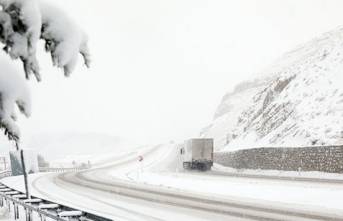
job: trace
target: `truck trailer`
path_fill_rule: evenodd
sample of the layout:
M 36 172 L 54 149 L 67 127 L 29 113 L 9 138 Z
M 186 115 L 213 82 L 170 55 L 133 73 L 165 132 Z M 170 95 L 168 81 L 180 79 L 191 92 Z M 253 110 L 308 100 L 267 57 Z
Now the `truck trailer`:
M 190 139 L 185 141 L 184 145 L 181 147 L 180 151 L 181 159 L 183 166 L 184 169 L 189 169 L 187 170 L 195 169 L 199 170 L 204 171 L 210 170 L 213 165 L 213 139 L 209 138 L 197 138 L 193 139 Z

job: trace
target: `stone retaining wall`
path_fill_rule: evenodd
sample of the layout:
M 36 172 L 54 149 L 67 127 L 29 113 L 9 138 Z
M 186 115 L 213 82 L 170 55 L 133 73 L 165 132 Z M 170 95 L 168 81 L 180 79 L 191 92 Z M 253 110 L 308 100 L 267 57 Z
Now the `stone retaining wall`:
M 226 166 L 239 169 L 256 169 L 273 170 L 296 171 L 319 171 L 333 173 L 343 173 L 343 146 L 319 146 L 317 147 L 285 148 L 258 148 L 234 151 L 232 152 L 218 152 L 214 153 L 214 162 Z

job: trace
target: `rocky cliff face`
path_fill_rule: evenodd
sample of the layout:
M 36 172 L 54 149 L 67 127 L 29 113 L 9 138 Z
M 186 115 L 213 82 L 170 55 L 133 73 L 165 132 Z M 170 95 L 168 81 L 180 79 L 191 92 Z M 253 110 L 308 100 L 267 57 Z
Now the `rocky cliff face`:
M 214 137 L 217 150 L 225 150 L 269 146 L 299 146 L 343 144 L 343 26 L 331 32 L 326 33 L 321 36 L 282 56 L 277 62 L 257 76 L 254 80 L 241 83 L 231 92 L 225 95 L 217 110 L 212 124 L 202 130 L 201 137 Z

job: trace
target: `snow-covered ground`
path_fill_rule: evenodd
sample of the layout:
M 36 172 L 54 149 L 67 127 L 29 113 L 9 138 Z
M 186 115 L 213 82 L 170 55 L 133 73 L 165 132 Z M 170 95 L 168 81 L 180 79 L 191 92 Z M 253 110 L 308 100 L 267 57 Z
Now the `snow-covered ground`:
M 268 201 L 272 204 L 279 203 L 285 203 L 295 208 L 311 208 L 315 211 L 319 211 L 326 212 L 330 210 L 335 210 L 343 214 L 342 206 L 343 202 L 343 189 L 342 185 L 322 184 L 310 184 L 306 182 L 267 180 L 262 180 L 232 177 L 222 177 L 200 174 L 176 173 L 153 173 L 147 172 L 140 175 L 140 177 L 135 181 L 151 185 L 161 186 L 194 192 L 209 194 L 216 197 L 235 198 L 254 200 L 258 202 L 263 201 Z M 132 176 L 133 180 L 136 177 Z
M 256 176 L 275 177 L 281 177 L 293 179 L 302 178 L 316 179 L 337 181 L 339 182 L 342 181 L 343 183 L 343 174 L 335 173 L 329 173 L 314 171 L 291 171 L 269 170 L 265 170 L 243 169 L 239 169 L 227 167 L 223 166 L 219 164 L 214 164 L 212 171 L 226 173 L 240 176 L 243 175 L 249 176 L 250 175 Z
M 227 215 L 215 214 L 209 212 L 175 206 L 149 202 L 143 200 L 130 198 L 112 194 L 108 192 L 93 190 L 59 180 L 57 174 L 51 173 L 43 173 L 39 174 L 30 175 L 29 179 L 30 183 L 30 188 L 33 195 L 51 200 L 80 209 L 86 210 L 112 219 L 119 220 L 141 221 L 142 220 L 196 220 L 227 220 Z M 137 162 L 139 155 L 147 156 L 143 159 L 147 166 L 158 157 L 168 154 L 166 151 L 170 145 L 152 147 L 144 148 L 139 152 L 120 157 L 113 162 L 121 166 L 116 167 L 118 177 L 125 179 L 127 171 L 131 171 L 135 168 L 141 168 Z M 24 190 L 22 177 L 10 177 L 2 180 L 3 183 L 19 190 Z M 103 179 L 110 178 L 100 169 L 101 173 L 93 173 L 91 174 Z M 250 220 L 248 219 L 233 217 L 232 220 Z M 109 173 L 115 174 L 114 169 L 109 168 Z M 108 161 L 104 167 L 110 166 Z
M 7 221 L 7 220 L 11 220 L 11 215 L 9 213 L 8 209 L 5 207 L 1 207 L 0 210 L 0 220 Z
M 190 172 L 184 172 L 178 166 L 175 144 L 168 144 L 148 148 L 144 148 L 139 151 L 122 156 L 113 157 L 113 162 L 106 162 L 106 165 L 85 173 L 84 175 L 99 181 L 114 182 L 119 179 L 146 185 L 157 188 L 161 187 L 186 193 L 193 193 L 223 199 L 242 201 L 256 204 L 260 204 L 291 209 L 299 209 L 343 216 L 343 186 L 338 184 L 277 180 L 258 179 L 226 176 L 214 176 L 210 173 Z M 98 190 L 94 190 L 60 180 L 55 173 L 37 174 L 30 176 L 32 194 L 79 208 L 87 209 L 91 212 L 122 220 L 223 220 L 223 216 L 213 217 L 210 213 L 195 211 L 189 209 L 149 202 L 116 195 Z M 5 184 L 19 189 L 23 189 L 22 177 L 11 177 L 2 180 Z M 145 158 L 141 164 L 138 160 L 139 154 Z M 216 166 L 217 170 L 225 170 Z M 231 220 L 241 220 L 235 218 Z
M 268 201 L 273 204 L 276 203 L 283 203 L 297 207 L 311 208 L 315 211 L 318 210 L 323 212 L 333 210 L 343 214 L 343 187 L 341 184 L 319 183 L 315 183 L 280 180 L 267 180 L 250 178 L 243 178 L 228 176 L 214 176 L 210 173 L 192 172 L 183 171 L 178 165 L 177 160 L 171 153 L 176 153 L 176 150 L 172 151 L 165 149 L 170 153 L 159 157 L 159 161 L 149 165 L 138 174 L 135 170 L 127 174 L 127 178 L 133 181 L 146 184 L 171 188 L 187 191 L 213 195 L 213 196 L 229 198 L 245 198 L 250 200 L 263 201 Z M 338 174 L 328 174 L 312 172 L 308 173 L 302 173 L 291 172 L 282 174 L 285 176 L 315 177 L 319 178 L 338 179 L 343 180 L 343 176 Z M 214 170 L 226 171 L 230 171 L 230 169 L 216 165 Z M 270 175 L 281 175 L 275 171 L 269 171 Z M 250 174 L 258 174 L 258 172 L 250 170 Z M 170 162 L 173 156 L 176 162 Z M 116 171 L 111 174 L 116 177 Z M 268 172 L 264 172 L 266 176 Z

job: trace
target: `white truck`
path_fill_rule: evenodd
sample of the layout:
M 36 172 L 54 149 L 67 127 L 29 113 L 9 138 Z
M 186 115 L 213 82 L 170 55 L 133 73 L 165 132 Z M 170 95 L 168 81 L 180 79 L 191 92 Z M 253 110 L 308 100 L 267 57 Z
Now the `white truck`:
M 185 141 L 184 145 L 180 148 L 180 153 L 182 164 L 184 169 L 195 169 L 199 170 L 204 171 L 210 170 L 213 165 L 213 139 L 209 138 L 196 138 L 194 139 L 190 139 Z

